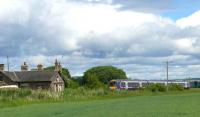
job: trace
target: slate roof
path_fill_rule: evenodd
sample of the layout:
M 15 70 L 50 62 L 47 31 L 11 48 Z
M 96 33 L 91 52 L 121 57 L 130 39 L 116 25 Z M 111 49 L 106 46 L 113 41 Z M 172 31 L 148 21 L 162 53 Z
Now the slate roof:
M 9 77 L 9 78 L 15 82 L 38 82 L 47 81 L 51 81 L 56 77 L 52 77 L 54 76 L 58 73 L 57 72 L 47 71 L 27 71 L 21 72 L 23 71 L 17 71 L 9 72 L 5 71 L 4 74 Z

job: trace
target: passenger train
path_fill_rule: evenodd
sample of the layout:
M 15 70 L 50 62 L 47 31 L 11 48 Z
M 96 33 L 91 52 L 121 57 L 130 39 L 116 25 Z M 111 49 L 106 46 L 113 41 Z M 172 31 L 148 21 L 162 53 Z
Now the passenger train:
M 112 90 L 130 89 L 137 89 L 147 87 L 148 85 L 155 84 L 161 84 L 167 86 L 167 84 L 175 84 L 180 85 L 184 88 L 186 89 L 190 88 L 190 83 L 185 81 L 167 81 L 169 82 L 165 81 L 155 81 L 151 80 L 153 81 L 147 80 L 149 81 L 135 80 L 111 80 L 109 83 L 109 88 Z

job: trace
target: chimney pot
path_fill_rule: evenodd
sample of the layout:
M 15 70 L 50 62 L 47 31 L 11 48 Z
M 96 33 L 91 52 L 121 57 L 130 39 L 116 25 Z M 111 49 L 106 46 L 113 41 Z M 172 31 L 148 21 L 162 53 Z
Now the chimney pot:
M 0 71 L 4 71 L 4 64 L 0 64 Z
M 55 61 L 55 70 L 53 71 L 57 71 L 58 73 L 58 71 L 62 72 L 62 67 L 60 63 L 60 62 L 57 61 L 57 58 Z
M 44 70 L 43 69 L 43 65 L 42 64 L 38 64 L 37 66 L 37 70 L 40 71 Z
M 26 62 L 24 62 L 22 66 L 21 64 L 21 71 L 28 71 L 28 66 Z

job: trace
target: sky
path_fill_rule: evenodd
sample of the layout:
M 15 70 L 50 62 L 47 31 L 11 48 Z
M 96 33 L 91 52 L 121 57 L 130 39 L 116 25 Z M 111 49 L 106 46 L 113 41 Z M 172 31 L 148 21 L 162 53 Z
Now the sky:
M 193 77 L 200 77 L 200 4 L 200 0 L 123 0 L 0 0 L 0 63 L 7 64 L 6 56 L 9 56 L 10 70 L 20 70 L 20 66 L 25 60 L 28 64 L 30 69 L 35 68 L 38 64 L 42 64 L 46 67 L 54 64 L 55 59 L 58 59 L 64 67 L 69 69 L 70 73 L 74 76 L 78 76 L 83 74 L 88 69 L 95 66 L 100 66 L 111 65 L 124 70 L 129 78 L 136 79 L 166 79 L 166 61 L 171 61 L 169 67 L 169 78 L 174 79 Z

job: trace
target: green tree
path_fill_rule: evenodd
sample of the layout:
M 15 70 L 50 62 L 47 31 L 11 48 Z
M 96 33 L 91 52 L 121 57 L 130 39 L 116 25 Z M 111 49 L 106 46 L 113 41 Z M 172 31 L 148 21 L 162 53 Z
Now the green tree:
M 72 78 L 73 79 L 69 79 L 66 85 L 67 88 L 70 88 L 75 89 L 79 87 L 80 86 L 78 82 Z
M 86 86 L 90 86 L 91 87 L 90 85 L 92 85 L 92 88 L 94 85 L 103 86 L 100 84 L 108 84 L 109 81 L 115 79 L 127 79 L 126 73 L 121 69 L 115 68 L 117 67 L 109 66 L 97 66 L 99 67 L 94 67 L 90 69 L 85 72 L 83 78 L 83 82 Z
M 83 82 L 83 76 L 73 76 L 72 79 L 80 85 L 81 85 L 85 84 Z
M 92 88 L 96 88 L 103 87 L 103 83 L 101 83 L 98 79 L 98 77 L 94 74 L 90 74 L 90 76 L 89 74 L 85 80 L 87 84 L 86 85 L 87 87 Z

